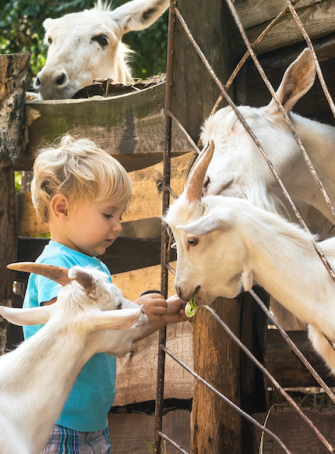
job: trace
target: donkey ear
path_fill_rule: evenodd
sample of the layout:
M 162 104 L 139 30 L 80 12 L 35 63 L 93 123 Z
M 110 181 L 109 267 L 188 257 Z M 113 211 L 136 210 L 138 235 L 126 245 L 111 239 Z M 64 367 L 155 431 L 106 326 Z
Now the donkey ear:
M 189 224 L 176 226 L 177 229 L 183 230 L 191 234 L 200 236 L 203 235 L 208 234 L 214 231 L 226 231 L 230 229 L 232 225 L 232 218 L 230 210 L 227 209 L 214 212 L 202 217 L 195 221 Z
M 147 1 L 139 0 L 135 0 L 128 2 L 109 13 L 118 24 L 120 26 L 122 34 L 136 30 L 142 30 L 147 28 L 153 24 L 165 11 L 169 5 L 169 0 L 151 0 Z
M 296 103 L 305 93 L 307 93 L 314 83 L 316 70 L 312 53 L 309 49 L 305 49 L 295 61 L 288 68 L 285 73 L 282 81 L 276 93 L 287 114 L 289 114 Z M 278 112 L 278 106 L 273 98 L 268 106 L 268 110 L 270 114 L 274 114 Z
M 43 28 L 44 26 L 45 31 L 47 31 L 58 22 L 59 19 L 55 18 L 57 19 L 46 18 L 48 19 L 45 19 L 43 23 Z

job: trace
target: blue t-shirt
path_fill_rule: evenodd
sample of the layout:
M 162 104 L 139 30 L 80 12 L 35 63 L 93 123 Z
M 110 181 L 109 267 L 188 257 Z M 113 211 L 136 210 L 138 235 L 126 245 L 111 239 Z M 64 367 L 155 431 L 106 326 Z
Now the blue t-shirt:
M 102 353 L 98 353 L 93 356 L 84 366 L 76 380 L 57 423 L 67 428 L 84 432 L 92 432 L 106 429 L 108 424 L 107 415 L 114 401 L 115 396 L 116 364 L 116 357 Z M 110 274 L 107 268 L 99 259 L 83 254 L 51 240 L 36 262 L 54 265 L 69 268 L 78 265 L 83 267 L 92 266 L 108 274 L 111 282 Z M 60 285 L 42 276 L 31 274 L 29 279 L 23 307 L 27 308 L 36 307 L 56 297 L 61 287 Z M 27 340 L 44 325 L 24 326 L 24 335 Z

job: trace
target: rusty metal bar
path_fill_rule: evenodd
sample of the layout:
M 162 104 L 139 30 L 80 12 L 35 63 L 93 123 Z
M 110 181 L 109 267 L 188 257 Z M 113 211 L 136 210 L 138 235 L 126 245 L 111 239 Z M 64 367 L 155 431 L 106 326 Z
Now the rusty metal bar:
M 293 454 L 287 448 L 283 442 L 272 432 L 268 429 L 263 426 L 257 421 L 248 414 L 242 410 L 235 404 L 217 390 L 205 380 L 196 373 L 180 360 L 169 350 L 166 347 L 162 347 L 167 354 L 186 370 L 207 387 L 212 390 L 215 394 L 223 400 L 230 406 L 234 409 L 242 416 L 257 427 L 262 431 L 265 432 L 277 441 L 278 443 L 284 450 L 288 454 Z
M 334 454 L 335 450 L 332 446 L 315 426 L 312 422 L 302 411 L 295 402 L 268 371 L 257 359 L 232 331 L 220 318 L 215 312 L 212 308 L 207 305 L 203 305 L 198 307 L 200 308 L 203 307 L 210 311 L 214 317 L 224 329 L 226 332 L 245 353 L 262 372 L 274 385 L 298 413 L 308 426 L 312 429 L 319 439 L 324 445 L 328 450 L 330 452 Z
M 249 292 L 267 316 L 274 324 L 281 334 L 284 339 L 298 357 L 306 367 L 315 379 L 320 385 L 333 402 L 335 405 L 335 396 L 328 386 L 326 384 L 301 352 L 296 346 L 286 332 L 280 325 L 276 319 L 266 306 L 259 296 L 251 289 Z
M 181 124 L 177 118 L 175 117 L 171 111 L 166 111 L 166 115 L 168 115 L 174 120 L 176 124 L 181 130 L 185 135 L 185 136 L 190 144 L 194 149 L 197 154 L 200 154 L 200 151 L 198 147 L 182 125 Z
M 300 223 L 306 232 L 310 233 L 306 225 L 287 191 L 273 165 L 267 154 L 262 147 L 256 136 L 248 125 L 225 89 L 223 85 L 214 72 L 205 56 L 196 42 L 193 37 L 184 19 L 176 7 L 176 15 L 195 49 L 208 70 L 213 79 L 220 89 L 229 105 L 232 107 L 236 115 L 247 131 L 259 149 L 278 183 L 284 195 Z M 311 241 L 315 249 L 325 266 L 333 280 L 335 281 L 335 274 L 329 262 L 312 235 L 311 236 Z M 260 72 L 263 72 L 264 76 L 271 88 L 277 101 L 283 109 L 271 85 L 267 79 L 249 43 L 249 50 L 252 56 L 254 56 L 257 61 Z M 296 133 L 294 134 L 300 144 L 302 145 Z M 295 132 L 293 126 L 292 127 L 294 132 Z M 242 30 L 244 32 L 243 27 Z
M 169 442 L 172 446 L 174 446 L 177 450 L 183 454 L 188 454 L 187 452 L 178 445 L 173 440 L 163 433 L 161 432 L 159 432 L 159 434 L 161 437 L 162 438 Z
M 154 454 L 161 454 L 161 438 L 160 434 L 162 430 L 162 418 L 164 402 L 164 388 L 165 366 L 165 353 L 162 348 L 166 343 L 166 326 L 159 331 L 159 342 L 158 355 L 157 376 L 156 400 L 155 411 L 155 429 Z M 165 101 L 165 111 L 170 111 L 172 102 L 173 69 L 174 63 L 176 18 L 175 13 L 176 0 L 170 0 L 168 36 L 167 63 L 166 88 Z M 163 182 L 162 205 L 162 213 L 164 214 L 169 207 L 170 197 L 171 158 L 172 124 L 172 120 L 170 116 L 165 115 L 165 144 L 163 158 Z M 165 299 L 168 295 L 168 276 L 169 272 L 165 265 L 169 260 L 169 238 L 168 231 L 163 223 L 161 238 L 161 292 Z

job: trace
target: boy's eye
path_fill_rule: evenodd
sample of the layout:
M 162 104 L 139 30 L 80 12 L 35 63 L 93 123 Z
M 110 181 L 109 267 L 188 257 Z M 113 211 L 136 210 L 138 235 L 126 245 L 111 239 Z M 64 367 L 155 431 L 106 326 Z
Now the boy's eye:
M 113 217 L 113 215 L 104 213 L 104 215 L 103 213 L 104 217 L 106 217 L 108 219 Z

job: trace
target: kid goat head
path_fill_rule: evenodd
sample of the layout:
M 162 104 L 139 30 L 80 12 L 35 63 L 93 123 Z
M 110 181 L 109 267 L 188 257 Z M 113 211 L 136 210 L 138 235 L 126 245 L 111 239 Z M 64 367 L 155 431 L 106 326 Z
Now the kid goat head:
M 114 285 L 110 283 L 106 274 L 95 269 L 76 267 L 69 270 L 49 265 L 29 263 L 9 265 L 10 269 L 40 274 L 57 282 L 63 286 L 59 292 L 57 302 L 53 305 L 27 309 L 18 309 L 0 306 L 0 315 L 15 324 L 24 325 L 46 324 L 39 331 L 13 351 L 0 357 L 0 454 L 35 454 L 40 452 L 45 444 L 79 373 L 86 362 L 96 353 L 107 352 L 114 355 L 121 355 L 130 350 L 133 342 L 143 335 L 147 325 L 147 318 L 142 312 L 142 308 L 124 298 L 120 290 Z
M 178 255 L 175 288 L 180 298 L 186 301 L 196 294 L 196 304 L 210 304 L 218 295 L 224 295 L 232 298 L 240 292 L 240 274 L 235 273 L 243 257 L 236 257 L 236 251 L 241 241 L 238 236 L 231 232 L 232 237 L 235 241 L 234 245 L 229 241 L 216 241 L 218 235 L 224 234 L 225 230 L 229 231 L 229 225 L 231 221 L 231 208 L 221 211 L 215 209 L 220 199 L 215 196 L 208 196 L 201 200 L 202 184 L 209 163 L 214 153 L 214 144 L 213 142 L 204 150 L 193 167 L 184 188 L 184 192 L 174 204 L 170 207 L 165 220 L 172 230 L 177 244 L 177 251 Z M 217 279 L 218 269 L 217 257 L 224 258 L 225 267 L 223 271 L 227 285 Z M 213 232 L 210 236 L 205 234 Z

